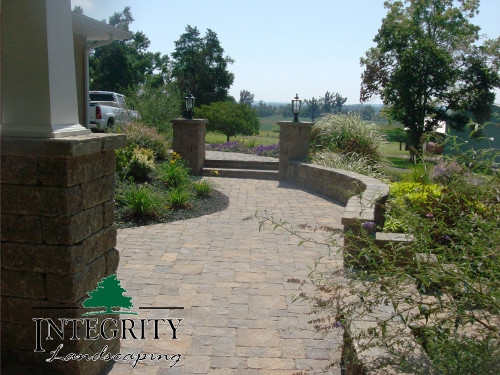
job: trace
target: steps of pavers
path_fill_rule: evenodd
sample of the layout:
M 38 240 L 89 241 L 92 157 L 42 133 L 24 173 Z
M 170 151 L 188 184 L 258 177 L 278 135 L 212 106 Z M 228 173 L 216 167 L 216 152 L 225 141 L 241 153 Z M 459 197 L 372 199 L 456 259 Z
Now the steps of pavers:
M 254 179 L 271 180 L 279 180 L 279 171 L 275 170 L 268 170 L 246 169 L 222 168 L 209 168 L 205 167 L 202 171 L 202 176 L 215 176 L 219 177 L 240 178 Z
M 202 173 L 203 176 L 212 176 L 236 178 L 263 179 L 266 180 L 279 180 L 279 161 L 266 161 L 242 160 L 206 159 Z
M 204 164 L 205 168 L 224 169 L 222 168 L 233 169 L 242 169 L 265 170 L 279 170 L 279 161 L 262 161 L 240 160 L 226 160 L 218 159 L 220 160 L 210 159 L 206 159 Z

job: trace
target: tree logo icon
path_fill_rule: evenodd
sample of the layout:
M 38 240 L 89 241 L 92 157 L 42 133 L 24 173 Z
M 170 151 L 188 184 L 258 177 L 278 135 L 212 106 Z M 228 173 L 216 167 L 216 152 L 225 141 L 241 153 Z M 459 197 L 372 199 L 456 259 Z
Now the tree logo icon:
M 97 287 L 88 293 L 89 297 L 83 302 L 82 306 L 85 308 L 97 308 L 102 307 L 106 309 L 103 311 L 93 311 L 82 314 L 85 316 L 91 315 L 114 314 L 130 314 L 137 315 L 137 313 L 129 310 L 134 306 L 131 302 L 131 297 L 122 295 L 126 290 L 122 288 L 116 274 L 115 274 L 102 278 Z M 117 308 L 126 309 L 126 311 L 118 310 L 113 310 L 113 308 Z

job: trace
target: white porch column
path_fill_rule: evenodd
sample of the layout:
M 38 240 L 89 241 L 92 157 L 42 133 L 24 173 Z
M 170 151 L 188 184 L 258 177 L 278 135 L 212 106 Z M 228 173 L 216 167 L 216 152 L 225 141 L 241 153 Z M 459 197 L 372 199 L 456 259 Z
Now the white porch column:
M 1 65 L 1 87 L 2 109 L 0 130 L 2 136 L 48 138 L 56 138 L 90 133 L 90 131 L 78 123 L 78 113 L 71 8 L 70 0 L 32 0 L 28 1 L 10 0 L 3 0 L 1 12 Z

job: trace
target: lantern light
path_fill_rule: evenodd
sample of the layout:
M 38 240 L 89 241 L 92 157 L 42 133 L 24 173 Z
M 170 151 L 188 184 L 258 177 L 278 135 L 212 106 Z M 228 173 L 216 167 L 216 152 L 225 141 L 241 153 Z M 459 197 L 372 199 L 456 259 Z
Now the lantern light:
M 294 116 L 294 122 L 298 122 L 298 116 L 300 111 L 301 105 L 301 101 L 303 101 L 299 99 L 298 94 L 296 94 L 295 98 L 292 99 L 292 109 Z
M 185 102 L 187 114 L 187 119 L 192 119 L 194 106 L 195 98 L 192 94 L 189 94 L 189 95 L 185 97 Z

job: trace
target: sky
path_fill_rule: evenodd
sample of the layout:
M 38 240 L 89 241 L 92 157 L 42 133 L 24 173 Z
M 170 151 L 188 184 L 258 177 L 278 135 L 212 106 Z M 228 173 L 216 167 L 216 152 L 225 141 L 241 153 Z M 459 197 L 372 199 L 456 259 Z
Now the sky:
M 236 61 L 227 67 L 236 77 L 228 93 L 239 100 L 241 89 L 253 93 L 255 101 L 276 102 L 289 102 L 297 93 L 301 99 L 320 98 L 327 92 L 338 93 L 347 98 L 346 104 L 358 104 L 362 70 L 360 59 L 374 44 L 373 40 L 387 12 L 383 5 L 384 0 L 312 0 L 307 2 L 296 0 L 254 0 L 250 1 L 232 0 L 71 0 L 72 7 L 78 5 L 82 7 L 85 15 L 98 20 L 107 20 L 115 12 L 120 12 L 128 5 L 135 20 L 130 27 L 131 32 L 141 31 L 151 40 L 149 51 L 170 55 L 175 49 L 175 42 L 185 31 L 187 25 L 198 28 L 202 37 L 208 28 L 215 32 L 226 55 Z M 472 22 L 481 27 L 481 33 L 493 38 L 500 36 L 500 0 L 481 0 L 478 14 Z M 380 98 L 373 98 L 369 104 L 381 104 Z M 500 103 L 500 90 L 496 90 L 496 103 Z

